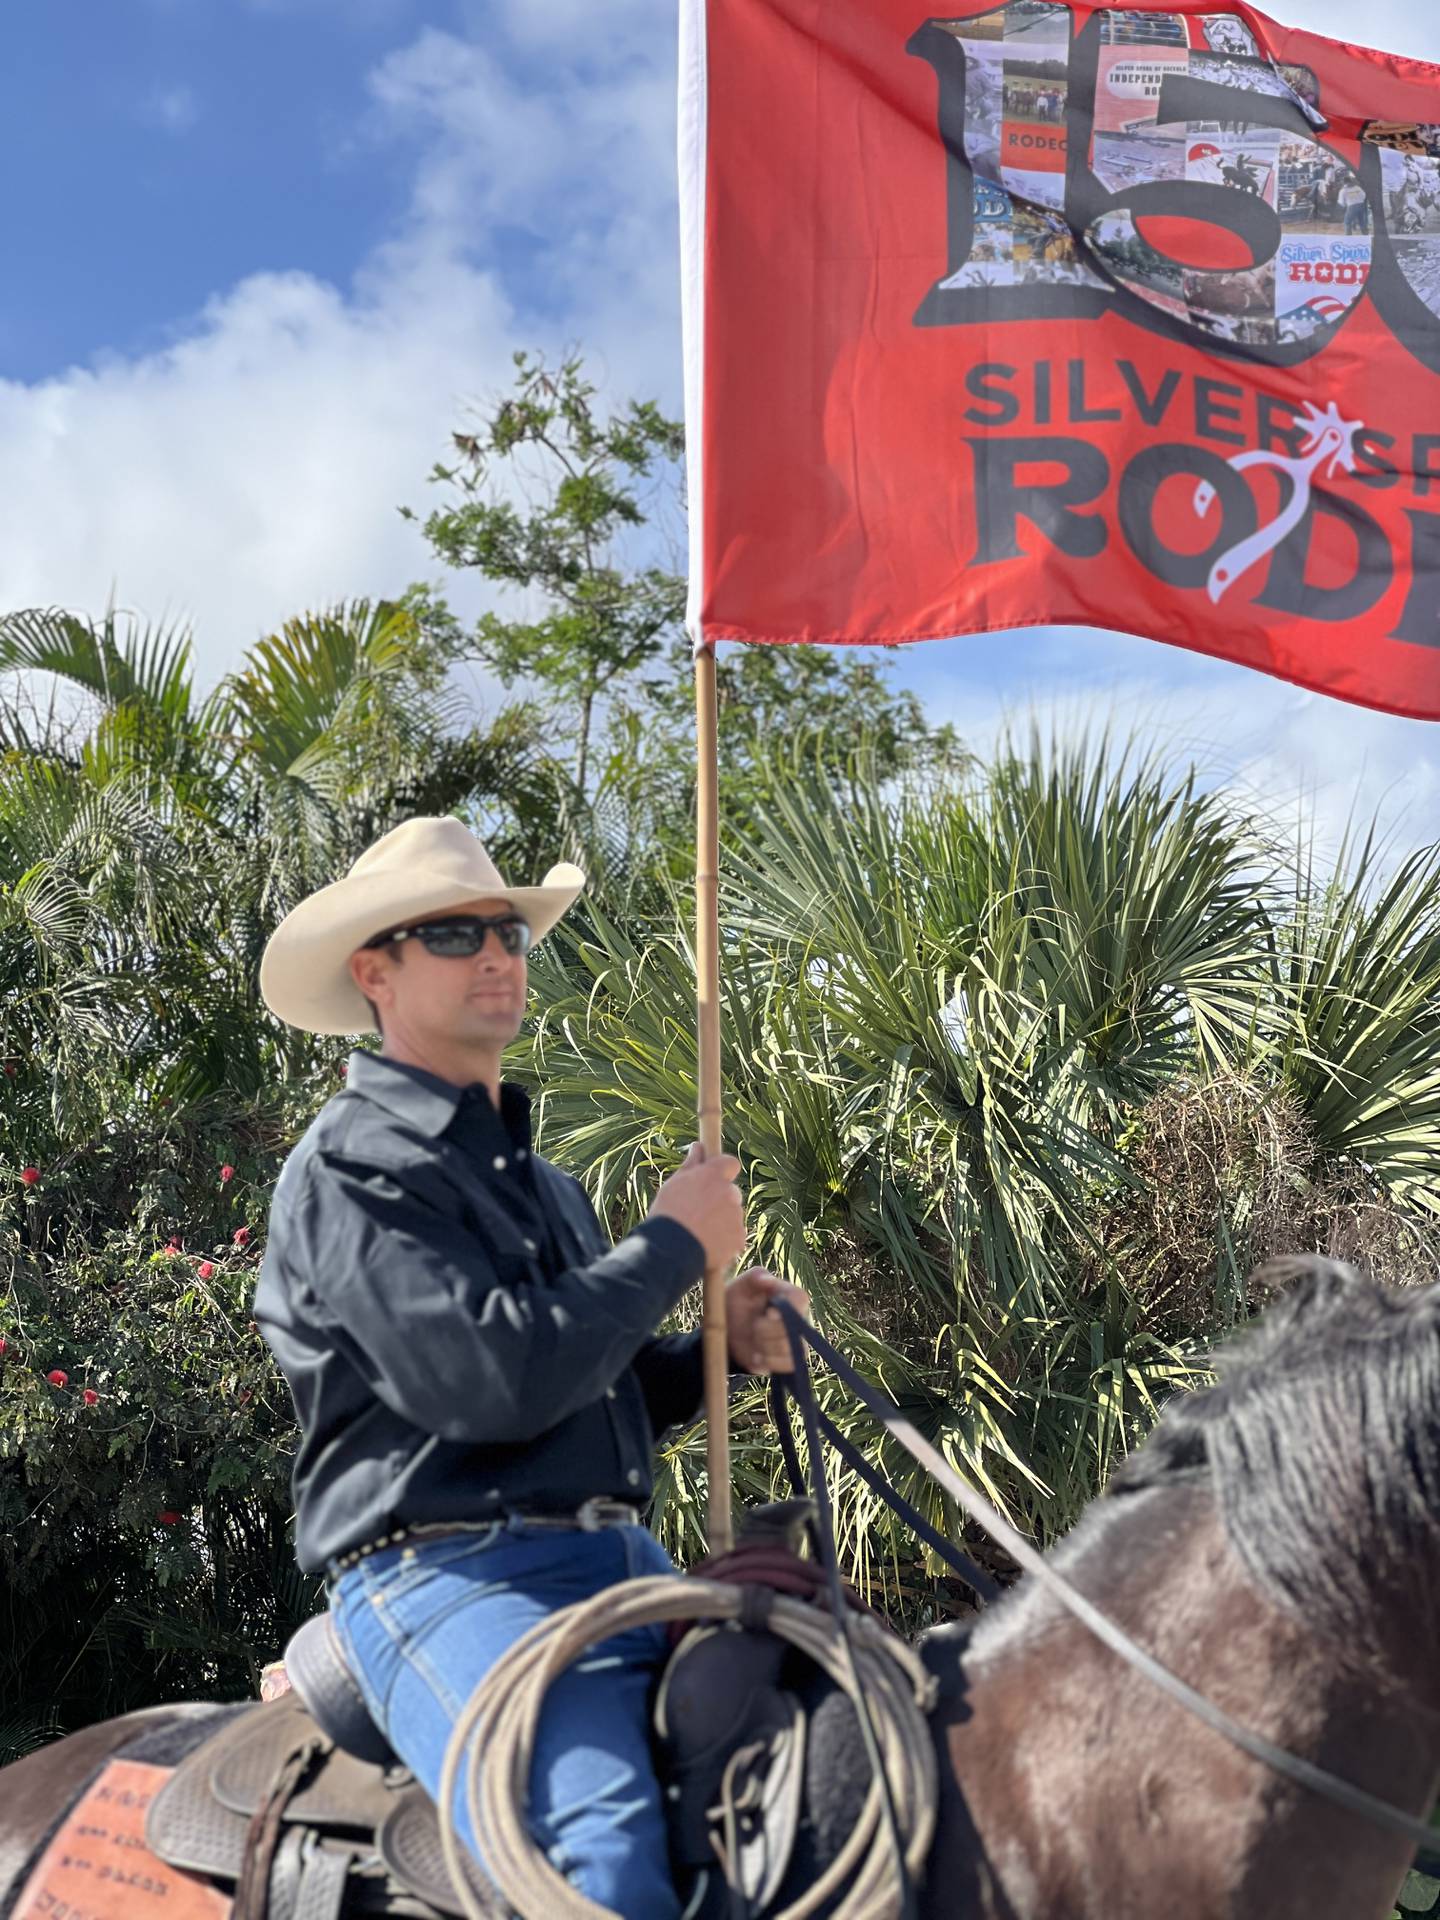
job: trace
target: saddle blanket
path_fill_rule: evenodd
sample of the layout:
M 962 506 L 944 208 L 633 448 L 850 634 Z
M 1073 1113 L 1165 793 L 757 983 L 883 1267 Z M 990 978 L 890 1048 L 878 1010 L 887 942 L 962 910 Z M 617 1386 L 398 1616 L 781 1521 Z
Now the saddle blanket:
M 231 1898 L 205 1882 L 162 1861 L 145 1845 L 144 1824 L 150 1802 L 174 1769 L 127 1759 L 113 1759 L 106 1765 L 60 1826 L 33 1870 L 13 1909 L 11 1920 L 140 1920 L 161 1905 L 167 1920 L 228 1920 Z

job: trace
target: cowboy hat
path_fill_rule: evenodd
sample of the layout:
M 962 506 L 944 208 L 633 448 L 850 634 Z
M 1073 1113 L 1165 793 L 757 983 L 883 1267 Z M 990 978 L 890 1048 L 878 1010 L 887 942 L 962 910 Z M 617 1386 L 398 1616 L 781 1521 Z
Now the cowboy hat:
M 394 828 L 359 857 L 346 876 L 301 901 L 278 926 L 266 946 L 260 973 L 261 994 L 270 1010 L 289 1024 L 311 1032 L 342 1034 L 364 1032 L 374 1024 L 368 1005 L 348 970 L 349 957 L 378 933 L 477 899 L 502 899 L 529 923 L 534 940 L 542 937 L 565 913 L 585 885 L 585 874 L 566 862 L 552 867 L 538 887 L 507 887 L 480 841 L 456 818 L 421 816 Z

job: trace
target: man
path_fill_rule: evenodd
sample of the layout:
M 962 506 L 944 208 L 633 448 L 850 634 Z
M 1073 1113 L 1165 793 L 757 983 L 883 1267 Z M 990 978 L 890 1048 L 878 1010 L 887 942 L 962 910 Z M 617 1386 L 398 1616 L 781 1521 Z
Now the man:
M 502 1051 L 519 1033 L 526 1000 L 526 953 L 579 896 L 585 876 L 562 864 L 539 887 L 507 888 L 480 844 L 457 820 L 417 818 L 387 834 L 340 880 L 300 904 L 274 933 L 260 978 L 266 1002 L 282 1020 L 320 1034 L 379 1028 L 381 1051 L 353 1054 L 345 1090 L 328 1103 L 289 1158 L 276 1189 L 255 1315 L 291 1386 L 302 1434 L 294 1476 L 300 1566 L 327 1573 L 335 1628 L 378 1725 L 432 1795 L 457 1715 L 487 1671 L 538 1619 L 629 1577 L 674 1571 L 638 1513 L 651 1494 L 654 1434 L 697 1413 L 702 1385 L 698 1335 L 654 1337 L 655 1327 L 710 1267 L 738 1259 L 745 1239 L 735 1159 L 690 1152 L 636 1229 L 612 1250 L 580 1185 L 532 1153 L 527 1095 L 500 1077 Z M 634 1920 L 677 1920 L 648 1740 L 648 1695 L 666 1647 L 659 1628 L 609 1641 L 557 1683 L 546 1701 L 531 1783 L 531 1825 L 553 1862 L 592 1899 Z M 774 1296 L 806 1297 L 753 1269 L 728 1289 L 731 1358 L 738 1369 L 763 1373 L 789 1364 Z
M 1344 231 L 1346 236 L 1366 233 L 1369 229 L 1369 213 L 1367 196 L 1364 188 L 1357 179 L 1351 177 L 1341 189 L 1339 199 L 1344 211 Z

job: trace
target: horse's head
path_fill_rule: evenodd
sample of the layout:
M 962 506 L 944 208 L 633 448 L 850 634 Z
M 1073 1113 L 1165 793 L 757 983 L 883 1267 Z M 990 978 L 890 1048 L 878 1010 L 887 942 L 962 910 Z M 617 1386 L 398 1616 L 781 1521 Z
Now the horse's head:
M 1052 1568 L 1174 1675 L 1295 1761 L 1311 1763 L 1416 1818 L 1434 1799 L 1440 1747 L 1440 1645 L 1434 1595 L 1440 1591 L 1440 1288 L 1389 1290 L 1321 1257 L 1277 1260 L 1255 1277 L 1278 1296 L 1266 1315 L 1219 1357 L 1214 1387 L 1172 1400 L 1150 1441 L 1112 1479 L 1110 1493 L 1052 1556 Z M 970 1892 L 977 1853 L 1005 1896 L 988 1905 L 958 1895 L 943 1909 L 1035 1919 L 1107 1920 L 1114 1912 L 1264 1913 L 1268 1920 L 1343 1920 L 1390 1911 L 1411 1842 L 1278 1779 L 1277 1764 L 1257 1766 L 1130 1670 L 1033 1575 L 979 1620 L 968 1640 L 942 1628 L 926 1648 L 937 1674 L 959 1669 L 937 1717 L 962 1792 L 931 1865 L 932 1882 Z
M 1430 1634 L 1440 1585 L 1440 1287 L 1393 1290 L 1321 1257 L 1289 1257 L 1262 1268 L 1253 1282 L 1277 1297 L 1263 1318 L 1218 1355 L 1214 1387 L 1171 1401 L 1153 1437 L 1111 1481 L 1116 1495 L 1161 1483 L 1179 1473 L 1208 1478 L 1234 1546 L 1255 1581 L 1309 1619 L 1361 1644 L 1374 1643 L 1380 1601 L 1399 1609 L 1415 1629 Z

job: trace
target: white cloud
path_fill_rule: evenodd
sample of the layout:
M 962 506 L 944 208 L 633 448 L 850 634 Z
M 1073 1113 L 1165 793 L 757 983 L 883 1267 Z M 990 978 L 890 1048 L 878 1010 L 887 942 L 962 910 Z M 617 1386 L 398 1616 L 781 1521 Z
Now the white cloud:
M 1440 746 L 1434 726 L 1350 706 L 1221 661 L 1176 653 L 1139 638 L 1066 627 L 1041 634 L 1001 634 L 926 645 L 925 694 L 927 712 L 934 723 L 951 722 L 973 750 L 984 754 L 1007 729 L 1036 725 L 1065 739 L 1110 727 L 1117 742 L 1132 738 L 1198 770 L 1203 784 L 1228 788 L 1291 843 L 1310 838 L 1326 858 L 1377 821 L 1391 859 L 1435 839 L 1440 802 Z M 1010 664 L 1005 694 L 975 677 L 975 650 L 994 646 Z
M 1429 0 L 1369 0 L 1361 18 L 1358 43 L 1423 59 L 1440 59 L 1440 13 Z M 1271 17 L 1283 18 L 1288 25 L 1335 38 L 1345 44 L 1356 44 L 1357 10 L 1352 0 L 1289 0 L 1289 4 L 1277 6 Z
M 443 429 L 475 375 L 499 365 L 511 339 L 509 309 L 492 280 L 439 261 L 354 302 L 305 274 L 254 276 L 208 308 L 199 327 L 165 353 L 78 370 L 38 386 L 0 385 L 0 513 L 8 533 L 0 554 L 0 605 L 60 604 L 99 611 L 111 595 L 151 617 L 193 615 L 202 670 L 213 678 L 262 632 L 293 611 L 343 596 L 395 590 L 424 570 L 423 553 L 395 510 L 433 460 Z
M 202 674 L 211 680 L 260 634 L 296 611 L 348 595 L 394 591 L 438 568 L 398 505 L 428 506 L 425 476 L 471 405 L 508 384 L 514 347 L 582 342 L 619 390 L 678 391 L 678 347 L 669 172 L 657 162 L 668 141 L 668 49 L 582 76 L 561 53 L 527 82 L 502 74 L 494 56 L 500 20 L 492 14 L 483 46 L 429 31 L 376 70 L 371 138 L 413 165 L 414 195 L 405 221 L 343 289 L 301 272 L 254 274 L 181 323 L 165 350 L 133 358 L 107 356 L 36 383 L 0 383 L 0 607 L 59 604 L 99 613 L 111 598 L 152 618 L 193 617 Z M 489 230 L 499 222 L 532 230 L 539 252 L 520 287 L 505 283 L 486 247 Z
M 618 378 L 633 376 L 676 393 L 679 379 L 677 221 L 675 204 L 673 36 L 630 0 L 609 7 L 603 35 L 587 34 L 572 0 L 553 9 L 498 1 L 486 7 L 487 31 L 472 41 L 430 28 L 378 68 L 370 84 L 387 135 L 406 128 L 423 143 L 413 188 L 411 241 L 464 256 L 490 222 L 502 221 L 527 231 L 536 249 L 525 275 L 547 311 L 572 317 L 586 346 L 604 356 Z M 517 85 L 514 64 L 501 62 L 496 45 L 525 55 L 524 72 L 545 74 L 544 89 Z
M 200 102 L 192 87 L 181 85 L 155 87 L 142 103 L 141 118 L 144 123 L 167 133 L 182 134 L 191 130 L 200 119 Z

